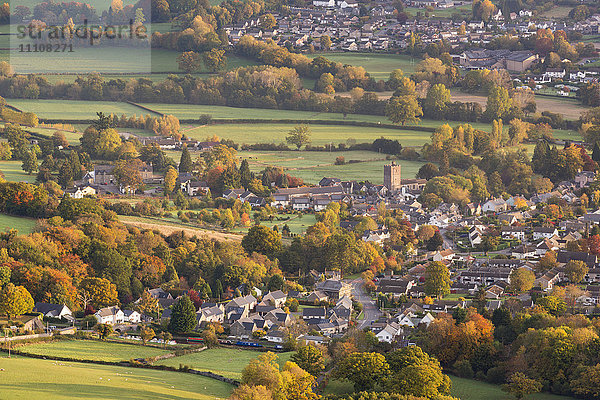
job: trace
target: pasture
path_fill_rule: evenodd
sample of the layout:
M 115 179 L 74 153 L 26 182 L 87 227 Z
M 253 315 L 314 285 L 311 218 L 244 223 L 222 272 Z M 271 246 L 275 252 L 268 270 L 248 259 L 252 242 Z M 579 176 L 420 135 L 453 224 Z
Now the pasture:
M 340 53 L 326 52 L 325 53 L 307 54 L 308 57 L 314 58 L 322 56 L 332 61 L 341 63 L 345 65 L 362 66 L 375 80 L 387 80 L 391 72 L 396 69 L 402 69 L 405 75 L 410 76 L 414 71 L 416 66 L 421 60 L 417 58 L 406 55 L 389 54 L 345 52 Z
M 120 116 L 121 114 L 130 115 L 145 115 L 150 113 L 136 106 L 126 103 L 103 101 L 52 100 L 38 100 L 16 99 L 11 99 L 6 101 L 11 105 L 23 111 L 33 112 L 41 118 L 52 119 L 77 120 L 87 119 L 92 120 L 97 119 L 96 112 L 102 112 L 106 114 L 114 114 Z
M 204 237 L 221 241 L 228 240 L 241 241 L 242 237 L 235 234 L 199 228 L 197 228 L 192 225 L 186 225 L 177 220 L 170 221 L 147 217 L 123 216 L 118 216 L 121 222 L 127 225 L 134 226 L 140 229 L 158 230 L 161 233 L 167 236 L 175 232 L 179 232 L 183 231 L 186 234 L 192 236 Z
M 452 387 L 451 396 L 464 399 L 506 400 L 512 398 L 510 395 L 502 390 L 501 386 L 470 379 L 461 378 L 450 375 L 452 382 Z M 341 395 L 353 393 L 353 387 L 352 382 L 336 380 L 331 380 L 326 387 L 323 394 L 332 394 Z M 538 393 L 527 397 L 528 399 L 537 400 L 574 400 L 571 397 L 555 395 L 547 393 Z
M 324 177 L 338 177 L 344 180 L 368 180 L 373 183 L 379 184 L 383 183 L 383 165 L 391 163 L 386 156 L 375 152 L 367 151 L 324 152 L 294 151 L 272 152 L 263 151 L 258 152 L 244 151 L 238 153 L 239 157 L 248 159 L 250 167 L 253 172 L 258 172 L 269 166 L 280 166 L 289 174 L 303 179 L 307 183 L 317 184 Z M 418 170 L 424 162 L 399 160 L 398 162 L 402 165 L 402 178 L 407 179 L 414 178 Z M 335 165 L 335 158 L 343 155 L 346 165 Z M 348 162 L 352 160 L 360 162 Z
M 272 229 L 276 224 L 280 233 L 284 225 L 288 225 L 292 234 L 300 235 L 304 234 L 307 228 L 313 225 L 317 222 L 314 214 L 288 214 L 286 215 L 277 215 L 277 217 L 289 217 L 289 220 L 278 220 L 276 219 L 272 221 L 261 221 L 261 225 L 265 226 Z M 232 230 L 235 232 L 239 232 L 244 234 L 248 232 L 248 228 L 237 227 Z
M 68 357 L 85 360 L 104 361 L 116 362 L 121 361 L 126 361 L 137 358 L 147 358 L 154 357 L 169 353 L 170 351 L 154 347 L 112 342 L 107 342 L 92 340 L 62 340 L 29 344 L 18 349 L 29 354 L 41 355 L 55 357 Z
M 208 371 L 224 376 L 235 379 L 240 379 L 243 368 L 246 367 L 251 360 L 256 358 L 263 353 L 251 350 L 232 348 L 215 348 L 159 361 L 156 364 L 177 367 L 181 364 L 186 365 L 194 369 Z M 278 361 L 281 367 L 290 359 L 293 352 L 278 353 Z
M 75 394 L 77 398 L 133 400 L 146 399 L 188 399 L 211 400 L 228 398 L 234 387 L 220 381 L 200 376 L 175 372 L 78 363 L 26 358 L 14 356 L 10 358 L 0 357 L 0 364 L 2 379 L 1 397 L 7 399 L 45 399 L 49 400 L 72 399 Z
M 405 147 L 419 147 L 430 140 L 430 133 L 421 131 L 352 126 L 330 125 L 310 125 L 311 145 L 325 146 L 331 144 L 336 145 L 340 143 L 346 144 L 349 139 L 357 143 L 372 142 L 376 139 L 382 137 L 390 139 L 397 139 Z M 288 132 L 294 128 L 296 124 L 262 123 L 260 124 L 221 124 L 197 127 L 183 132 L 188 137 L 199 140 L 203 140 L 214 135 L 224 139 L 229 139 L 239 144 L 271 143 L 276 144 L 285 143 Z
M 36 225 L 37 220 L 31 218 L 12 216 L 10 215 L 0 214 L 0 233 L 8 230 L 13 229 L 17 230 L 20 235 L 26 235 L 32 232 Z
M 22 161 L 17 160 L 13 161 L 0 161 L 0 171 L 4 175 L 4 179 L 8 181 L 19 182 L 23 182 L 34 183 L 36 179 L 36 174 L 29 175 L 22 170 Z

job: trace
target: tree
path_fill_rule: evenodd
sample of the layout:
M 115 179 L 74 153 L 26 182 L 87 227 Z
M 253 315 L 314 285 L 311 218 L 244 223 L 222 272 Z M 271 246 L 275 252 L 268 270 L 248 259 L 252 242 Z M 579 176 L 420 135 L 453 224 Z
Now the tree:
M 171 166 L 169 166 L 165 175 L 164 186 L 164 191 L 166 195 L 170 195 L 174 190 L 176 186 L 177 180 L 178 175 L 176 169 Z
M 404 125 L 408 122 L 419 122 L 423 112 L 417 101 L 416 96 L 412 95 L 397 97 L 392 97 L 385 106 L 385 114 L 390 121 Z
M 166 348 L 166 346 L 168 343 L 172 338 L 173 337 L 172 334 L 166 331 L 160 332 L 157 336 L 158 339 L 162 340 L 163 344 L 163 348 Z
M 355 391 L 361 391 L 372 390 L 376 384 L 382 382 L 389 372 L 389 367 L 384 356 L 378 353 L 359 352 L 355 352 L 350 354 L 340 361 L 336 367 L 333 376 L 339 379 L 344 379 L 353 383 Z
M 148 290 L 144 290 L 141 295 L 139 302 L 137 304 L 137 309 L 141 314 L 152 315 L 156 315 L 158 312 L 158 299 L 152 296 Z
M 528 378 L 526 375 L 520 372 L 516 372 L 508 378 L 508 383 L 503 386 L 503 389 L 511 394 L 517 399 L 522 399 L 526 396 L 530 394 L 536 393 L 541 391 L 542 387 L 541 383 L 533 379 Z
M 132 159 L 130 160 L 119 160 L 116 165 L 113 171 L 114 176 L 117 181 L 122 187 L 127 189 L 131 192 L 135 192 L 143 183 L 140 171 L 142 167 L 142 162 L 138 159 Z
M 203 60 L 204 64 L 209 71 L 215 73 L 225 69 L 227 64 L 227 58 L 225 55 L 225 50 L 221 49 L 214 48 L 209 51 L 203 54 Z
M 155 333 L 153 329 L 152 328 L 147 326 L 143 326 L 140 331 L 140 336 L 142 340 L 144 345 L 146 345 L 147 341 L 148 341 L 155 337 Z
M 94 329 L 98 332 L 100 339 L 105 340 L 107 339 L 109 335 L 113 333 L 113 328 L 111 324 L 106 323 L 104 324 L 97 324 Z
M 116 286 L 107 279 L 95 277 L 89 277 L 82 280 L 79 286 L 79 291 L 87 293 L 91 299 L 90 303 L 97 309 L 118 304 L 118 295 Z
M 500 119 L 504 117 L 512 107 L 513 103 L 506 88 L 499 86 L 494 86 L 490 91 L 488 96 L 486 108 L 486 114 L 490 120 Z
M 255 225 L 249 229 L 249 230 L 242 240 L 242 246 L 249 255 L 255 252 L 269 256 L 273 255 L 281 250 L 281 239 L 280 235 L 267 227 L 262 225 Z
M 449 270 L 443 263 L 435 261 L 429 264 L 426 268 L 425 289 L 426 294 L 436 296 L 439 298 L 450 293 L 450 289 L 451 283 Z
M 183 333 L 191 331 L 197 326 L 196 317 L 196 310 L 189 296 L 185 295 L 179 299 L 172 309 L 171 317 L 169 323 L 169 331 L 176 333 Z
M 530 290 L 533 286 L 535 279 L 535 274 L 530 269 L 522 267 L 518 269 L 513 270 L 510 275 L 510 283 L 509 287 L 511 291 L 518 293 L 522 293 Z
M 260 18 L 260 25 L 263 29 L 268 30 L 272 29 L 276 26 L 277 22 L 275 18 L 272 14 L 268 13 L 267 14 L 263 14 Z
M 187 73 L 191 73 L 199 70 L 202 62 L 202 57 L 197 53 L 193 51 L 182 52 L 184 53 L 177 57 L 177 61 L 179 69 L 184 71 Z
M 38 162 L 37 155 L 33 149 L 24 152 L 23 156 L 22 169 L 30 175 L 34 172 L 38 172 Z
M 331 38 L 327 35 L 322 35 L 319 40 L 320 40 L 320 44 L 322 49 L 325 50 L 329 50 L 332 44 Z
M 304 145 L 310 143 L 310 138 L 311 134 L 310 129 L 308 125 L 298 125 L 291 130 L 288 134 L 286 138 L 286 142 L 290 144 L 296 145 L 298 150 Z
M 0 289 L 0 313 L 7 315 L 7 319 L 10 320 L 12 316 L 17 316 L 31 311 L 34 306 L 34 301 L 28 290 L 22 286 L 16 286 L 11 283 L 9 283 Z
M 426 245 L 427 249 L 430 251 L 434 251 L 439 249 L 443 244 L 443 238 L 439 230 L 436 230 L 434 234 L 427 240 Z
M 307 346 L 302 346 L 292 355 L 291 360 L 300 366 L 301 368 L 315 376 L 325 369 L 323 353 L 319 348 L 311 344 L 305 345 Z
M 571 283 L 576 284 L 580 282 L 584 279 L 586 274 L 588 273 L 589 269 L 583 261 L 577 260 L 570 260 L 565 267 L 565 274 Z
M 435 119 L 443 119 L 447 106 L 451 99 L 450 91 L 442 84 L 436 84 L 430 88 L 424 101 L 424 110 L 427 115 L 432 117 Z
M 184 146 L 181 156 L 179 166 L 179 173 L 189 173 L 193 171 L 193 164 L 190 153 L 187 147 L 188 146 Z
M 247 160 L 248 159 L 243 159 L 240 165 L 239 173 L 240 177 L 240 184 L 247 190 L 249 186 L 253 179 L 253 176 L 249 168 L 249 164 Z
M 202 331 L 201 336 L 203 339 L 205 345 L 210 348 L 218 346 L 219 342 L 218 343 L 218 338 L 214 325 L 210 324 Z

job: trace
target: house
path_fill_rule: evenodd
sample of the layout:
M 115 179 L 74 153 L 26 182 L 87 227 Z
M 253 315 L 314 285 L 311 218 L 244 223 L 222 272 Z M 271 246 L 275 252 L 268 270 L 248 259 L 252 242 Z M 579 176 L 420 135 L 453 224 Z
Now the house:
M 286 327 L 292 325 L 294 321 L 293 317 L 288 313 L 279 308 L 277 308 L 267 313 L 264 317 L 265 320 L 270 321 L 274 325 L 282 327 Z
M 112 307 L 107 307 L 99 309 L 94 315 L 100 324 L 111 324 L 111 325 L 115 324 L 124 323 L 125 319 L 125 316 L 122 310 L 117 306 L 110 306 Z
M 400 277 L 396 277 L 392 276 L 386 277 L 381 278 L 378 283 L 378 291 L 387 294 L 392 294 L 395 296 L 399 296 L 403 294 L 408 295 L 411 288 L 416 285 L 416 281 L 413 279 L 407 279 Z
M 336 300 L 346 296 L 350 297 L 352 294 L 352 286 L 340 280 L 334 279 L 327 279 L 326 281 L 320 282 L 316 284 L 316 289 L 326 294 L 330 299 L 334 299 Z
M 543 291 L 549 291 L 553 288 L 556 283 L 560 281 L 560 272 L 559 268 L 554 268 L 551 270 L 546 272 L 546 273 L 539 277 L 534 281 L 534 286 L 540 286 Z
M 531 258 L 536 256 L 536 248 L 530 246 L 522 245 L 518 246 L 511 251 L 511 255 L 517 259 L 522 259 Z
M 311 302 L 312 303 L 319 303 L 323 301 L 328 301 L 328 295 L 321 291 L 314 291 L 307 297 L 307 301 Z
M 229 315 L 233 312 L 241 309 L 243 314 L 248 314 L 256 307 L 257 303 L 257 299 L 251 295 L 240 297 L 234 299 L 227 303 L 225 307 L 225 312 L 229 319 Z
M 94 170 L 93 177 L 94 181 L 93 183 L 97 185 L 102 185 L 115 184 L 115 180 L 114 173 L 115 166 L 109 165 L 95 165 Z
M 482 207 L 482 211 L 485 213 L 496 213 L 506 211 L 508 210 L 508 204 L 501 198 L 496 198 L 498 199 L 493 199 L 488 201 L 484 203 Z
M 521 241 L 524 241 L 526 236 L 527 228 L 523 227 L 502 227 L 501 229 L 501 233 L 502 239 L 517 239 Z
M 309 320 L 324 320 L 328 317 L 326 308 L 324 307 L 317 307 L 313 308 L 303 308 L 302 311 L 302 319 L 306 321 Z
M 545 76 L 552 79 L 562 79 L 566 76 L 566 72 L 564 68 L 547 68 L 545 72 L 544 71 L 544 76 Z
M 366 242 L 370 242 L 375 243 L 381 245 L 385 240 L 390 238 L 389 230 L 384 227 L 377 230 L 367 230 L 363 233 L 362 240 Z
M 185 182 L 185 189 L 186 193 L 190 196 L 195 196 L 202 195 L 208 193 L 210 189 L 207 182 L 194 179 Z
M 268 332 L 267 333 L 264 337 L 268 342 L 277 343 L 282 343 L 286 334 L 283 331 L 279 330 L 272 330 Z
M 138 312 L 134 310 L 123 310 L 124 317 L 124 321 L 132 323 L 137 323 L 141 322 L 141 314 Z
M 199 325 L 204 322 L 214 322 L 223 323 L 225 314 L 222 305 L 213 305 L 213 306 L 202 308 L 197 313 L 197 321 Z
M 262 303 L 269 304 L 275 307 L 283 307 L 287 299 L 287 295 L 280 290 L 276 290 L 278 291 L 270 292 L 262 298 Z
M 450 260 L 455 256 L 455 252 L 451 249 L 446 249 L 441 251 L 437 251 L 433 256 L 433 261 L 438 261 Z
M 302 335 L 297 338 L 297 339 L 299 343 L 303 343 L 316 345 L 320 345 L 326 343 L 329 339 L 325 337 L 321 336 L 309 335 Z
M 270 321 L 267 321 L 260 317 L 256 316 L 251 318 L 249 317 L 241 319 L 233 323 L 230 328 L 230 335 L 240 338 L 250 338 L 254 332 L 260 329 L 266 332 L 272 324 Z
M 35 303 L 34 312 L 38 312 L 44 315 L 45 317 L 58 318 L 62 319 L 62 318 L 71 320 L 73 319 L 72 312 L 66 305 L 53 304 L 49 303 L 37 302 L 39 303 Z
M 72 198 L 79 199 L 83 198 L 87 196 L 95 196 L 96 194 L 96 189 L 90 186 L 78 186 L 80 187 L 75 187 L 66 189 L 64 193 Z
M 532 231 L 533 231 L 533 238 L 534 240 L 538 240 L 546 238 L 548 239 L 558 235 L 558 230 L 554 227 L 534 227 Z
M 392 343 L 399 337 L 403 336 L 404 332 L 401 326 L 394 322 L 392 322 L 387 324 L 381 329 L 376 332 L 375 335 L 380 342 Z

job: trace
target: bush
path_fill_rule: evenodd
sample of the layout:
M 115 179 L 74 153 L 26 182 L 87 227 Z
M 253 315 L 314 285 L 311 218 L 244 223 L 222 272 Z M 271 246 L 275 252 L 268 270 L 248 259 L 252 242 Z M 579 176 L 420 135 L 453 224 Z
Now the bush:
M 454 365 L 454 369 L 457 376 L 464 378 L 472 379 L 474 375 L 474 373 L 470 363 L 468 360 L 459 360 L 461 361 L 457 361 Z
M 505 371 L 503 368 L 499 367 L 493 367 L 488 370 L 487 375 L 487 380 L 489 383 L 498 384 L 505 382 L 506 377 L 505 375 Z

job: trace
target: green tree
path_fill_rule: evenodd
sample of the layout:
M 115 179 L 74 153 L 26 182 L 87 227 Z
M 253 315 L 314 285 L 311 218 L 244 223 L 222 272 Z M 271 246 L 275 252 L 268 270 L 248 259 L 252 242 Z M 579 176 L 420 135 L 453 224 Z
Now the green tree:
M 185 295 L 179 299 L 172 309 L 171 317 L 169 323 L 169 331 L 176 333 L 183 333 L 192 331 L 196 326 L 196 310 L 189 296 Z
M 98 333 L 101 340 L 105 340 L 107 339 L 109 335 L 113 333 L 113 329 L 112 325 L 111 325 L 107 323 L 103 324 L 96 324 L 95 329 Z
M 403 125 L 408 122 L 419 122 L 423 112 L 415 96 L 407 95 L 409 96 L 396 97 L 392 97 L 385 106 L 385 114 L 388 119 L 394 123 L 399 123 Z
M 28 290 L 22 286 L 16 286 L 11 283 L 9 283 L 0 289 L 0 313 L 6 315 L 8 320 L 15 316 L 21 315 L 25 313 L 31 312 L 34 306 L 34 301 Z
M 242 240 L 242 246 L 248 254 L 252 254 L 254 252 L 260 253 L 268 256 L 272 256 L 281 250 L 282 245 L 280 235 L 267 227 L 262 225 L 255 225 L 249 229 L 249 230 Z
M 565 267 L 565 274 L 571 283 L 576 284 L 580 282 L 584 279 L 586 274 L 588 273 L 589 269 L 583 261 L 577 260 L 570 260 Z
M 503 390 L 504 390 L 511 394 L 517 399 L 522 399 L 530 394 L 537 393 L 541 391 L 542 387 L 541 383 L 533 379 L 528 378 L 526 375 L 520 372 L 516 372 L 508 378 L 508 383 L 503 386 Z
M 427 249 L 430 251 L 434 251 L 439 249 L 443 244 L 443 238 L 439 230 L 436 230 L 432 237 L 427 240 L 426 245 Z
M 324 359 L 322 350 L 311 344 L 305 345 L 307 346 L 302 346 L 292 355 L 291 360 L 300 366 L 301 368 L 315 376 L 325 369 Z
M 424 110 L 426 114 L 436 119 L 443 119 L 446 111 L 447 105 L 451 100 L 450 90 L 447 89 L 445 85 L 441 84 L 436 84 L 430 88 L 424 101 Z
M 179 173 L 187 173 L 192 172 L 193 168 L 193 164 L 190 153 L 186 146 L 184 146 L 181 156 L 179 166 Z
M 239 171 L 240 179 L 240 184 L 247 190 L 253 178 L 252 174 L 249 168 L 249 164 L 247 160 L 248 159 L 243 159 L 240 165 Z
M 327 35 L 322 35 L 319 40 L 320 40 L 320 44 L 322 49 L 325 50 L 329 50 L 332 44 L 331 38 Z
M 444 296 L 450 293 L 450 289 L 451 283 L 449 270 L 443 263 L 435 261 L 429 264 L 426 268 L 425 289 L 426 294 L 438 297 L 439 298 Z
M 298 150 L 304 145 L 309 144 L 311 135 L 310 129 L 308 125 L 298 125 L 291 130 L 288 134 L 286 138 L 286 143 L 292 144 L 296 146 Z
M 277 23 L 276 19 L 275 18 L 272 14 L 268 13 L 266 14 L 261 15 L 260 20 L 260 26 L 264 29 L 269 30 L 275 27 Z
M 22 165 L 22 169 L 30 175 L 34 172 L 38 172 L 38 163 L 37 154 L 31 149 L 29 150 L 24 152 L 23 157 Z
M 513 103 L 506 88 L 499 86 L 494 86 L 489 92 L 486 108 L 486 114 L 490 120 L 500 119 L 504 117 L 512 107 Z
M 389 375 L 389 367 L 384 356 L 378 353 L 359 352 L 355 352 L 350 354 L 338 363 L 334 372 L 333 376 L 339 379 L 344 379 L 353 383 L 355 391 L 361 391 L 372 390 L 377 384 L 382 382 Z

